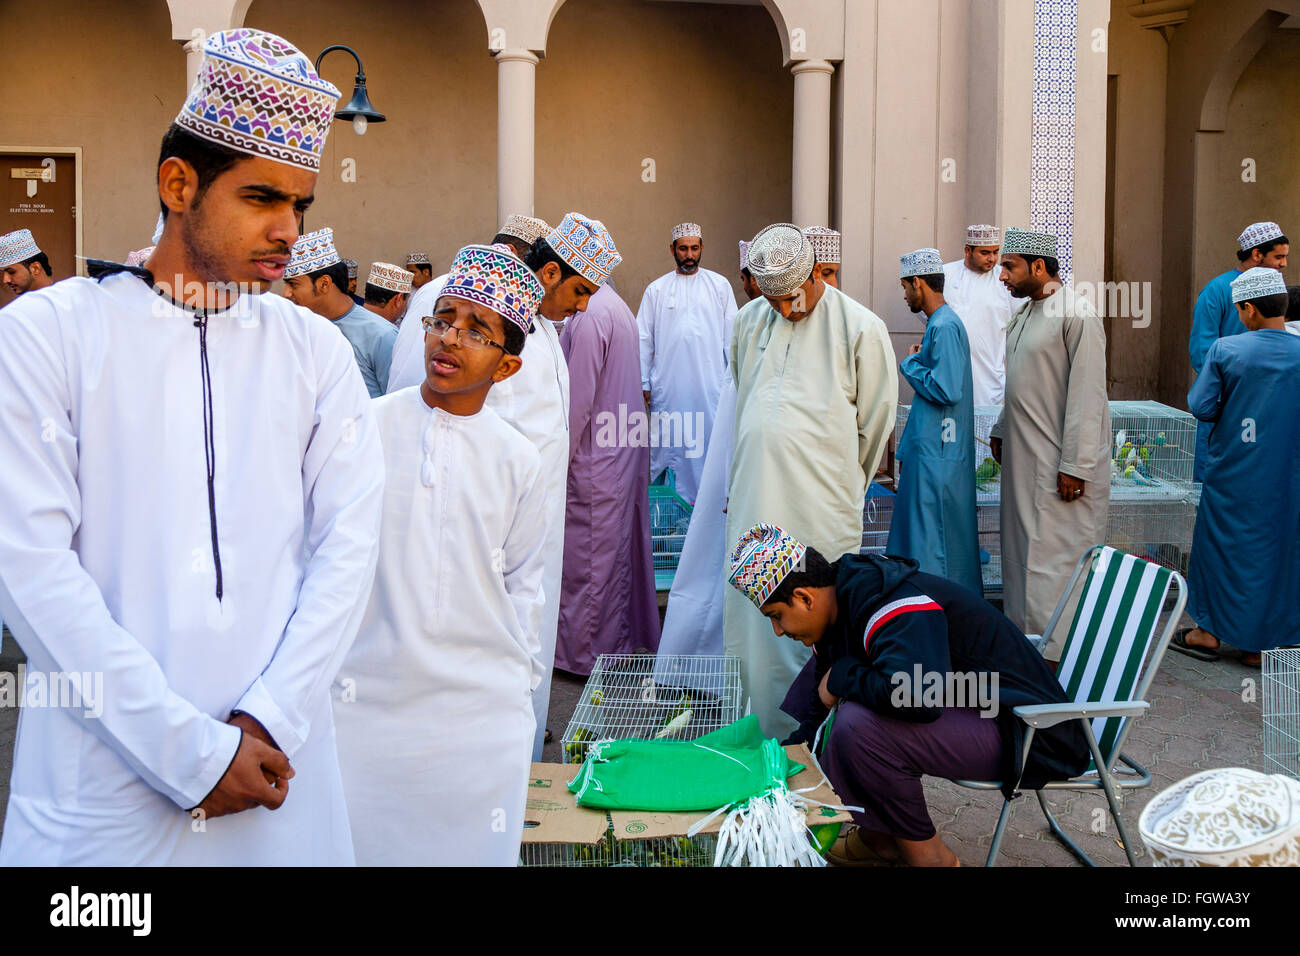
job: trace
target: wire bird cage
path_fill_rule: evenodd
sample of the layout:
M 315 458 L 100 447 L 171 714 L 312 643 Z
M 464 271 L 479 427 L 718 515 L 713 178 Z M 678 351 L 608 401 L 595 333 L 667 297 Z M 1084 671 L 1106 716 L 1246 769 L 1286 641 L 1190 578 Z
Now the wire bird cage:
M 732 655 L 708 656 L 704 655 L 602 654 L 597 660 L 562 739 L 563 763 L 581 763 L 591 742 L 610 739 L 693 739 L 737 721 L 741 716 L 740 658 Z
M 868 487 L 864 502 L 863 519 L 863 535 L 860 553 L 885 554 L 892 518 L 895 493 L 873 481 Z
M 1262 675 L 1263 752 L 1272 769 L 1300 780 L 1300 648 L 1280 648 L 1262 652 Z
M 1190 486 L 1192 481 L 1196 436 L 1196 421 L 1190 413 L 1153 401 L 1112 401 L 1110 405 L 1112 440 L 1111 454 L 1113 463 L 1112 488 L 1160 489 L 1169 486 Z
M 607 813 L 609 825 L 603 840 L 595 844 L 564 844 L 526 843 L 521 846 L 520 867 L 712 867 L 717 845 L 716 834 L 700 834 L 694 837 L 668 837 L 636 838 L 637 822 L 633 820 L 624 825 L 625 837 L 619 838 Z
M 689 524 L 692 508 L 670 485 L 650 485 L 649 492 L 652 550 L 656 589 L 665 592 L 671 588 Z

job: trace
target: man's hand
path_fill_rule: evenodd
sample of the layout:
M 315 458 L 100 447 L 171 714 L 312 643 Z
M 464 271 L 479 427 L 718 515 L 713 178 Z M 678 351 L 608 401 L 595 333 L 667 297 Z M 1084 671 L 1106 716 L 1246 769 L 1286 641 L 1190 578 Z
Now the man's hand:
M 830 672 L 828 671 L 824 676 L 819 686 L 818 690 L 819 696 L 823 704 L 828 708 L 834 707 L 838 699 L 828 691 L 828 683 Z
M 238 727 L 246 733 L 251 735 L 268 746 L 279 750 L 278 746 L 262 724 L 249 714 L 243 711 L 232 714 L 227 723 Z M 268 783 L 274 785 L 276 780 L 275 775 L 267 771 L 263 771 Z
M 1002 465 L 1002 440 L 998 437 L 990 437 L 990 446 L 991 454 L 996 463 Z
M 650 405 L 651 396 L 651 392 L 648 390 L 642 390 L 643 398 L 646 408 L 648 409 Z
M 922 345 L 919 343 L 914 343 L 909 347 L 907 355 L 912 355 L 919 354 L 922 350 Z
M 1083 495 L 1085 490 L 1085 482 L 1072 476 L 1058 472 L 1058 493 L 1063 501 L 1072 501 Z
M 241 741 L 233 761 L 217 785 L 196 809 L 208 819 L 244 811 L 260 805 L 272 810 L 277 809 L 285 800 L 288 790 L 288 782 L 295 774 L 286 756 L 279 750 L 261 741 L 255 735 L 241 728 Z M 231 719 L 232 724 L 240 719 Z

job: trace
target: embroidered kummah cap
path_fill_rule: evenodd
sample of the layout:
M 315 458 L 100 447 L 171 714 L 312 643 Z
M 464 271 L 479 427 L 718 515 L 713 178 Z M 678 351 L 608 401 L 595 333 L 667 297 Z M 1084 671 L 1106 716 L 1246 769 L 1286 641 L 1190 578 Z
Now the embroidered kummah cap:
M 1230 282 L 1233 304 L 1261 297 L 1288 293 L 1283 274 L 1276 269 L 1265 267 L 1252 267 Z
M 414 274 L 392 263 L 376 262 L 371 265 L 366 284 L 398 293 L 411 293 Z
M 340 94 L 337 88 L 317 75 L 310 60 L 290 43 L 275 35 L 245 27 L 212 34 L 204 44 L 204 56 L 195 84 L 174 123 L 199 137 L 249 155 L 263 157 L 318 172 L 321 155 Z
M 609 279 L 610 273 L 623 261 L 609 232 L 600 220 L 591 220 L 575 212 L 569 212 L 559 226 L 552 229 L 545 238 L 549 244 L 559 256 L 587 280 L 599 286 Z
M 1284 233 L 1278 223 L 1265 221 L 1251 224 L 1239 235 L 1238 240 L 1241 251 L 1247 251 L 1282 237 Z
M 1300 866 L 1300 783 L 1281 774 L 1268 775 L 1244 768 L 1221 768 L 1194 774 L 1160 793 L 1144 809 L 1139 820 L 1140 833 L 1155 866 Z
M 551 227 L 543 219 L 518 214 L 510 214 L 497 232 L 521 240 L 530 246 L 551 231 Z
M 966 229 L 965 244 L 975 247 L 986 246 L 998 246 L 1001 241 L 1000 228 L 994 225 L 981 224 L 977 225 L 968 225 Z
M 788 223 L 778 223 L 766 227 L 755 236 L 748 251 L 748 262 L 751 274 L 762 293 L 767 296 L 789 296 L 810 278 L 816 260 L 812 246 L 798 226 Z
M 802 229 L 804 235 L 812 245 L 816 262 L 831 264 L 840 264 L 842 260 L 841 248 L 842 238 L 840 231 L 820 226 L 815 226 Z
M 944 273 L 942 258 L 938 250 L 933 248 L 922 248 L 900 256 L 900 278 L 939 274 Z
M 412 252 L 407 255 L 406 262 L 406 266 L 421 265 L 425 265 L 432 266 L 428 254 L 424 252 Z
M 673 242 L 686 237 L 697 237 L 702 239 L 702 229 L 698 224 L 690 222 L 685 222 L 674 226 L 671 232 L 671 237 Z
M 358 274 L 358 264 L 355 260 L 347 259 L 343 259 L 343 261 L 347 267 L 347 270 L 349 279 L 356 279 Z
M 534 273 L 505 244 L 469 245 L 459 250 L 451 265 L 448 277 L 439 295 L 455 296 L 484 306 L 498 313 L 505 319 L 527 332 L 545 294 L 545 289 Z
M 4 267 L 25 261 L 39 255 L 41 251 L 37 245 L 30 230 L 26 229 L 20 229 L 13 232 L 0 236 L 0 267 Z
M 135 267 L 142 266 L 157 246 L 151 245 L 150 246 L 137 250 L 129 252 L 124 265 Z
M 748 257 L 748 253 L 751 243 L 744 240 L 739 240 L 739 255 L 740 269 L 743 270 L 749 268 Z
M 283 274 L 283 278 L 288 279 L 308 274 L 328 267 L 341 261 L 334 244 L 332 227 L 325 227 L 319 230 L 303 234 L 295 242 L 291 251 L 291 260 Z
M 753 602 L 760 609 L 789 573 L 802 563 L 806 547 L 774 524 L 760 523 L 741 536 L 730 555 L 728 582 Z
M 1032 257 L 1057 258 L 1057 237 L 1051 234 L 1009 227 L 1006 231 L 1001 250 L 1003 255 L 1018 254 Z

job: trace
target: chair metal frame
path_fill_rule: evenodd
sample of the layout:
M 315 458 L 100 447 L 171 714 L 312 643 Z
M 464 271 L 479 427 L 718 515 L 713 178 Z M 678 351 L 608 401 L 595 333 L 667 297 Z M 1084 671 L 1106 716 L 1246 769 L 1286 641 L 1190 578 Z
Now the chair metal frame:
M 1166 602 L 1170 590 L 1177 589 L 1174 607 L 1154 646 L 1148 645 L 1146 665 L 1130 701 L 1091 701 L 1018 706 L 1012 712 L 1027 725 L 1020 765 L 1024 767 L 1037 729 L 1051 727 L 1068 720 L 1081 720 L 1097 775 L 1087 774 L 1066 780 L 1050 781 L 1034 791 L 1053 835 L 1085 866 L 1097 866 L 1095 862 L 1064 830 L 1054 816 L 1044 796 L 1045 790 L 1063 790 L 1081 792 L 1103 790 L 1130 866 L 1137 866 L 1132 842 L 1122 820 L 1118 791 L 1146 787 L 1152 780 L 1150 772 L 1122 751 L 1135 719 L 1148 711 L 1147 692 L 1181 618 L 1187 601 L 1187 584 L 1178 572 L 1172 571 L 1165 595 Z M 1095 557 L 1107 546 L 1095 544 L 1081 556 L 1045 630 L 1042 645 L 1044 650 L 1055 631 L 1084 568 L 1091 568 Z M 1109 759 L 1104 759 L 1092 727 L 1092 720 L 1104 717 L 1123 717 L 1125 722 L 1112 747 Z M 1011 799 L 1005 798 L 985 864 L 988 868 L 994 865 L 1002 843 L 1014 799 L 1022 795 L 1018 787 Z M 1000 791 L 1003 782 L 954 780 L 957 785 L 970 789 Z M 1116 775 L 1116 762 L 1125 765 Z

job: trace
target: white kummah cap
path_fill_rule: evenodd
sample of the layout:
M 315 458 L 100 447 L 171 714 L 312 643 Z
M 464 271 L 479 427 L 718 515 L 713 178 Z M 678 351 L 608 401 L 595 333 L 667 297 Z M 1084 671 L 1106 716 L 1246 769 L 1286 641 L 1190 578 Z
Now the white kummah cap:
M 965 239 L 965 245 L 976 247 L 998 246 L 1001 241 L 1000 228 L 994 225 L 980 224 L 976 225 L 967 225 Z
M 1280 774 L 1267 775 L 1250 769 L 1230 767 L 1203 771 L 1178 782 L 1155 796 L 1140 815 L 1139 831 L 1155 866 L 1225 867 L 1230 866 L 1300 866 L 1300 782 Z
M 137 250 L 129 252 L 126 258 L 125 265 L 132 267 L 137 267 L 142 266 L 157 246 L 151 245 L 150 246 Z
M 1032 257 L 1057 258 L 1057 237 L 1052 234 L 1010 227 L 1006 231 L 1001 250 L 1003 255 L 1018 254 Z
M 797 225 L 787 223 L 768 225 L 753 238 L 748 253 L 748 264 L 752 275 L 761 292 L 768 296 L 789 296 L 811 276 L 816 259 L 812 246 Z
M 560 225 L 552 229 L 545 238 L 555 252 L 576 271 L 593 284 L 601 286 L 608 280 L 611 272 L 623 261 L 609 232 L 601 221 L 589 219 L 576 211 L 566 214 Z
M 382 262 L 376 262 L 371 265 L 366 284 L 398 293 L 411 293 L 414 274 L 394 264 Z
M 840 264 L 842 260 L 841 247 L 842 237 L 840 231 L 820 226 L 815 226 L 802 229 L 804 235 L 812 245 L 816 262 L 831 264 Z
M 740 269 L 743 270 L 749 268 L 748 257 L 748 253 L 751 243 L 744 240 L 739 240 L 739 255 Z
M 536 241 L 549 233 L 551 229 L 548 223 L 541 219 L 520 214 L 510 214 L 500 228 L 497 233 L 518 239 L 526 243 L 531 247 Z
M 1282 237 L 1284 233 L 1278 223 L 1265 221 L 1251 224 L 1242 232 L 1238 239 L 1241 251 L 1247 251 Z
M 20 229 L 13 232 L 0 236 L 0 268 L 23 262 L 40 254 L 41 251 L 37 245 L 30 230 L 26 229 Z
M 673 242 L 686 237 L 697 237 L 702 239 L 702 229 L 698 224 L 690 222 L 685 222 L 674 226 L 671 233 L 671 237 Z
M 428 254 L 424 252 L 412 252 L 407 255 L 406 266 L 421 265 L 425 265 L 432 266 Z
M 900 278 L 928 275 L 943 274 L 943 264 L 940 252 L 933 248 L 922 248 L 900 256 Z
M 347 267 L 349 279 L 353 279 L 357 278 L 358 272 L 358 264 L 355 260 L 347 259 L 343 259 L 343 261 Z
M 283 274 L 284 280 L 308 274 L 328 267 L 341 261 L 334 244 L 332 227 L 325 227 L 319 230 L 302 234 L 295 242 L 291 251 L 291 260 Z
M 741 536 L 733 549 L 729 559 L 728 582 L 760 609 L 787 576 L 800 565 L 806 552 L 806 547 L 775 524 L 759 523 Z
M 317 172 L 340 91 L 317 74 L 310 60 L 293 45 L 275 35 L 246 27 L 211 34 L 204 44 L 204 57 L 193 88 L 174 122 L 199 138 L 242 152 Z
M 1233 304 L 1265 296 L 1288 293 L 1284 277 L 1279 270 L 1267 267 L 1253 267 L 1245 271 L 1230 283 Z

